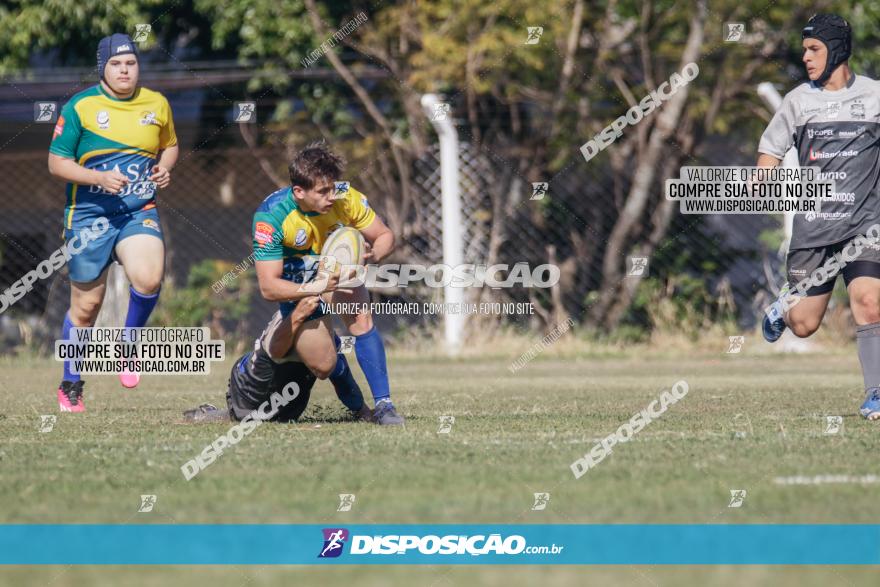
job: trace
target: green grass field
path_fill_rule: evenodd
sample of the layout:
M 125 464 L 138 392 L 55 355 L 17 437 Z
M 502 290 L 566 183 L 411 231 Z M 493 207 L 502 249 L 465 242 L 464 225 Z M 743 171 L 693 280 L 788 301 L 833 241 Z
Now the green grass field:
M 0 517 L 3 523 L 658 523 L 878 523 L 877 484 L 782 485 L 775 478 L 797 476 L 874 474 L 880 427 L 857 418 L 862 382 L 853 346 L 825 355 L 623 353 L 573 359 L 540 357 L 512 376 L 507 369 L 510 358 L 420 360 L 409 356 L 391 356 L 392 388 L 397 406 L 407 418 L 406 429 L 386 429 L 347 421 L 328 383 L 317 384 L 304 420 L 295 425 L 263 425 L 191 481 L 184 480 L 179 467 L 230 426 L 226 424 L 183 425 L 180 412 L 204 401 L 223 405 L 227 365 L 215 365 L 211 375 L 202 377 L 144 377 L 137 391 L 124 391 L 113 377 L 93 377 L 86 387 L 87 415 L 60 415 L 52 432 L 40 433 L 40 414 L 55 414 L 58 366 L 48 359 L 0 359 Z M 639 567 L 496 568 L 492 567 L 303 568 L 299 567 L 138 567 L 11 567 L 0 570 L 0 585 L 172 585 L 289 585 L 299 581 L 332 585 L 531 585 L 609 584 L 634 585 L 876 585 L 876 568 L 715 567 Z M 689 382 L 689 395 L 582 478 L 575 481 L 568 465 L 679 379 Z M 841 433 L 824 435 L 825 415 L 844 415 Z M 159 496 L 153 513 L 137 513 L 141 493 Z M 546 511 L 531 511 L 534 492 L 552 494 Z M 352 511 L 336 512 L 340 492 L 357 495 Z M 731 489 L 747 490 L 742 508 L 727 508 Z M 440 414 L 455 416 L 450 434 L 438 434 Z M 51 545 L 55 548 L 88 549 L 85 545 Z

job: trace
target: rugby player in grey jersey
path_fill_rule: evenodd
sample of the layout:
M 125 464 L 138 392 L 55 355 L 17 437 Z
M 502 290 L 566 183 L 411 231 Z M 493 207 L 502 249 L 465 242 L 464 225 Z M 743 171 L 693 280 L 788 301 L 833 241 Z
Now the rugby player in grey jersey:
M 877 231 L 871 227 L 880 221 L 880 82 L 852 72 L 848 62 L 852 50 L 851 27 L 847 21 L 837 15 L 819 14 L 811 18 L 802 32 L 803 60 L 809 80 L 789 92 L 761 138 L 757 166 L 777 167 L 790 147 L 796 148 L 801 167 L 819 167 L 821 179 L 834 180 L 836 185 L 831 200 L 823 200 L 820 213 L 796 214 L 787 261 L 788 281 L 799 297 L 796 304 L 791 305 L 786 288 L 764 317 L 763 332 L 768 342 L 776 342 L 787 326 L 799 337 L 809 337 L 819 328 L 828 304 L 838 273 L 843 275 L 857 329 L 858 352 L 863 371 L 866 396 L 859 413 L 871 420 L 880 418 L 880 245 L 865 243 L 861 236 Z M 862 253 L 852 259 L 858 248 Z

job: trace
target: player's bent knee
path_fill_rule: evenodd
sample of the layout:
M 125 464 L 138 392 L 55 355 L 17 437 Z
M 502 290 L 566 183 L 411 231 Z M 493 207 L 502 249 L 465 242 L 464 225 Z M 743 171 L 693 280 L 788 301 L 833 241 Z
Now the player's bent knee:
M 289 346 L 286 348 L 279 344 L 273 344 L 271 343 L 266 347 L 267 353 L 272 360 L 277 363 L 281 361 L 289 352 Z
M 373 328 L 373 321 L 370 313 L 364 313 L 354 316 L 353 319 L 346 325 L 353 336 L 359 336 L 368 332 Z
M 805 338 L 810 336 L 816 332 L 819 328 L 821 323 L 821 319 L 809 318 L 793 319 L 789 316 L 789 322 L 788 326 L 795 335 L 801 338 Z
M 144 295 L 151 295 L 155 294 L 160 290 L 161 284 L 161 279 L 156 279 L 152 280 L 142 280 L 136 283 L 133 282 L 133 286 L 136 291 Z
M 76 325 L 81 326 L 92 325 L 97 318 L 101 307 L 101 302 L 93 300 L 79 300 L 75 306 L 71 306 L 69 313 L 71 321 Z
M 851 305 L 853 312 L 861 322 L 869 323 L 880 321 L 880 297 L 874 292 L 864 292 L 851 297 Z
M 859 322 L 865 324 L 872 324 L 880 321 L 880 310 L 875 307 L 869 307 L 865 308 L 863 307 L 858 312 L 854 312 Z
M 328 358 L 323 358 L 314 364 L 308 365 L 316 377 L 321 380 L 325 380 L 330 376 L 334 369 L 336 364 L 336 356 L 335 354 Z
M 318 379 L 322 380 L 326 380 L 330 376 L 333 371 L 335 364 L 321 364 L 321 365 L 313 369 L 313 372 Z
M 162 281 L 161 273 L 148 272 L 138 273 L 133 273 L 128 276 L 133 288 L 138 292 L 144 295 L 151 295 L 157 293 L 161 287 Z

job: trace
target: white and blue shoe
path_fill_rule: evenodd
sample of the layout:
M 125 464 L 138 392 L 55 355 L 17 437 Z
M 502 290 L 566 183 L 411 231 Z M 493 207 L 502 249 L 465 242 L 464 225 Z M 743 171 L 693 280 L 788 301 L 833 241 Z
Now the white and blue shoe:
M 789 285 L 786 283 L 782 288 L 778 297 L 765 311 L 762 323 L 762 333 L 766 341 L 772 343 L 777 341 L 782 335 L 787 327 L 784 318 L 784 308 L 782 300 L 789 295 Z
M 866 391 L 866 397 L 864 402 L 861 406 L 859 412 L 863 417 L 869 420 L 873 420 L 880 419 L 880 388 L 872 388 Z

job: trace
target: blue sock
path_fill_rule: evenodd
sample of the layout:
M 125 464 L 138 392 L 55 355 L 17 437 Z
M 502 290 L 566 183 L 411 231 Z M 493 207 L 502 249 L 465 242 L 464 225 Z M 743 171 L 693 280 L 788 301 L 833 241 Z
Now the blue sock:
M 63 364 L 63 380 L 75 382 L 80 380 L 81 378 L 80 374 L 71 373 L 71 367 L 72 361 L 66 359 Z M 70 320 L 69 315 L 65 313 L 65 317 L 62 326 L 61 337 L 62 340 L 70 340 L 70 331 L 74 326 Z
M 126 328 L 137 328 L 145 326 L 158 300 L 159 294 L 158 290 L 155 294 L 142 294 L 138 292 L 132 287 L 130 287 L 130 300 L 125 325 Z
M 363 394 L 354 378 L 346 359 L 343 354 L 337 352 L 337 362 L 335 367 L 329 378 L 334 387 L 336 393 L 341 402 L 350 410 L 357 412 L 363 407 L 364 403 Z M 340 345 L 340 338 L 334 334 L 335 345 L 338 351 Z
M 388 378 L 385 351 L 381 336 L 375 326 L 369 332 L 355 337 L 355 352 L 362 371 L 365 375 L 370 387 L 374 402 L 377 403 L 381 400 L 390 400 L 390 390 Z

